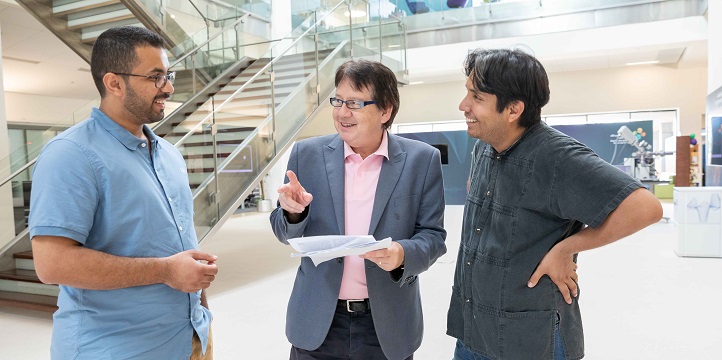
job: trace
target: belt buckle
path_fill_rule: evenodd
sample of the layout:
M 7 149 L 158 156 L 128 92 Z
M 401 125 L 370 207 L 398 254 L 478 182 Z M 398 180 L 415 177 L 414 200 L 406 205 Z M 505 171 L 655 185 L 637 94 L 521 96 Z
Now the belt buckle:
M 351 309 L 351 304 L 354 303 L 360 302 L 364 302 L 364 300 L 362 299 L 356 299 L 354 300 L 346 300 L 346 307 L 348 312 L 356 312 L 352 310 Z

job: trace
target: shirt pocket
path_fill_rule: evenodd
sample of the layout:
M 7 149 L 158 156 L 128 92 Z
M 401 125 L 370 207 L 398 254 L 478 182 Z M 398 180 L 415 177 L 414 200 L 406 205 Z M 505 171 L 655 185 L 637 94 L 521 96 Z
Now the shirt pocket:
M 500 335 L 502 339 L 501 346 L 501 351 L 505 359 L 553 359 L 554 331 L 555 325 L 558 318 L 557 314 L 555 310 L 548 310 L 546 311 L 506 312 L 501 312 L 500 323 Z
M 549 360 L 553 359 L 554 328 L 557 317 L 556 310 L 538 311 L 510 312 L 477 305 L 474 310 L 473 323 L 474 334 L 470 337 L 475 341 L 474 347 L 494 358 L 509 360 L 524 359 Z

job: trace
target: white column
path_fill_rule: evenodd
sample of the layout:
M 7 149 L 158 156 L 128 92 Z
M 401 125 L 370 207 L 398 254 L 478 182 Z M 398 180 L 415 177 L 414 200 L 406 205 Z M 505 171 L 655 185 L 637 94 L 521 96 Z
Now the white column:
M 291 11 L 292 7 L 291 0 L 271 0 L 271 35 L 273 39 L 281 39 L 290 33 L 292 29 L 291 25 Z
M 722 86 L 722 2 L 718 1 L 709 1 L 708 4 L 708 61 L 708 95 Z
M 2 44 L 0 39 L 0 95 L 0 110 L 0 139 L 0 170 L 0 181 L 4 180 L 9 174 L 9 136 L 7 126 L 7 121 L 2 65 Z M 12 191 L 11 184 L 9 183 L 0 187 L 0 249 L 14 237 L 14 221 Z M 0 34 L 2 31 L 2 24 L 0 24 Z

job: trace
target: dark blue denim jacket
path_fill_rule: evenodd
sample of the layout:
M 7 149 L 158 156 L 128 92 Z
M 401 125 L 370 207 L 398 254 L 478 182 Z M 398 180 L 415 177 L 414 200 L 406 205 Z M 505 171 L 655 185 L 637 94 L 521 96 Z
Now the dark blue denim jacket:
M 462 233 L 448 318 L 447 334 L 461 340 L 474 351 L 491 359 L 534 360 L 552 359 L 555 324 L 559 324 L 565 352 L 570 360 L 584 357 L 582 322 L 577 297 L 570 306 L 566 303 L 556 285 L 545 275 L 533 289 L 527 288 L 527 282 L 544 255 L 558 242 L 582 229 L 585 224 L 597 228 L 606 218 L 629 194 L 644 185 L 600 158 L 589 148 L 543 123 L 529 127 L 516 143 L 499 154 L 489 145 L 480 141 L 475 145 L 470 177 L 470 190 L 466 200 Z

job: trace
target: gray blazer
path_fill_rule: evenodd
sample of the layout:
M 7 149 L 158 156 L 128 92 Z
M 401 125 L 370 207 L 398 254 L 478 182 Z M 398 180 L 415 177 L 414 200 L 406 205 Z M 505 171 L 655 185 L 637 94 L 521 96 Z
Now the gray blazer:
M 376 192 L 369 231 L 377 240 L 390 237 L 403 247 L 405 255 L 404 268 L 389 273 L 366 259 L 366 276 L 372 315 L 382 350 L 389 360 L 405 359 L 417 350 L 421 343 L 423 331 L 423 319 L 417 276 L 428 268 L 446 252 L 445 238 L 446 232 L 443 227 L 444 205 L 444 193 L 439 152 L 430 145 L 388 134 L 389 159 L 384 159 Z M 287 239 L 301 236 L 338 235 L 344 234 L 344 146 L 339 136 L 335 134 L 300 141 L 293 147 L 287 169 L 295 172 L 301 184 L 313 197 L 303 221 L 297 224 L 289 224 L 279 205 L 272 213 L 270 219 L 274 233 L 281 242 L 288 244 Z M 313 351 L 322 344 L 329 330 L 337 304 L 343 271 L 343 258 L 325 262 L 316 267 L 309 258 L 302 258 L 296 277 L 287 312 L 286 333 L 288 340 L 296 347 Z

